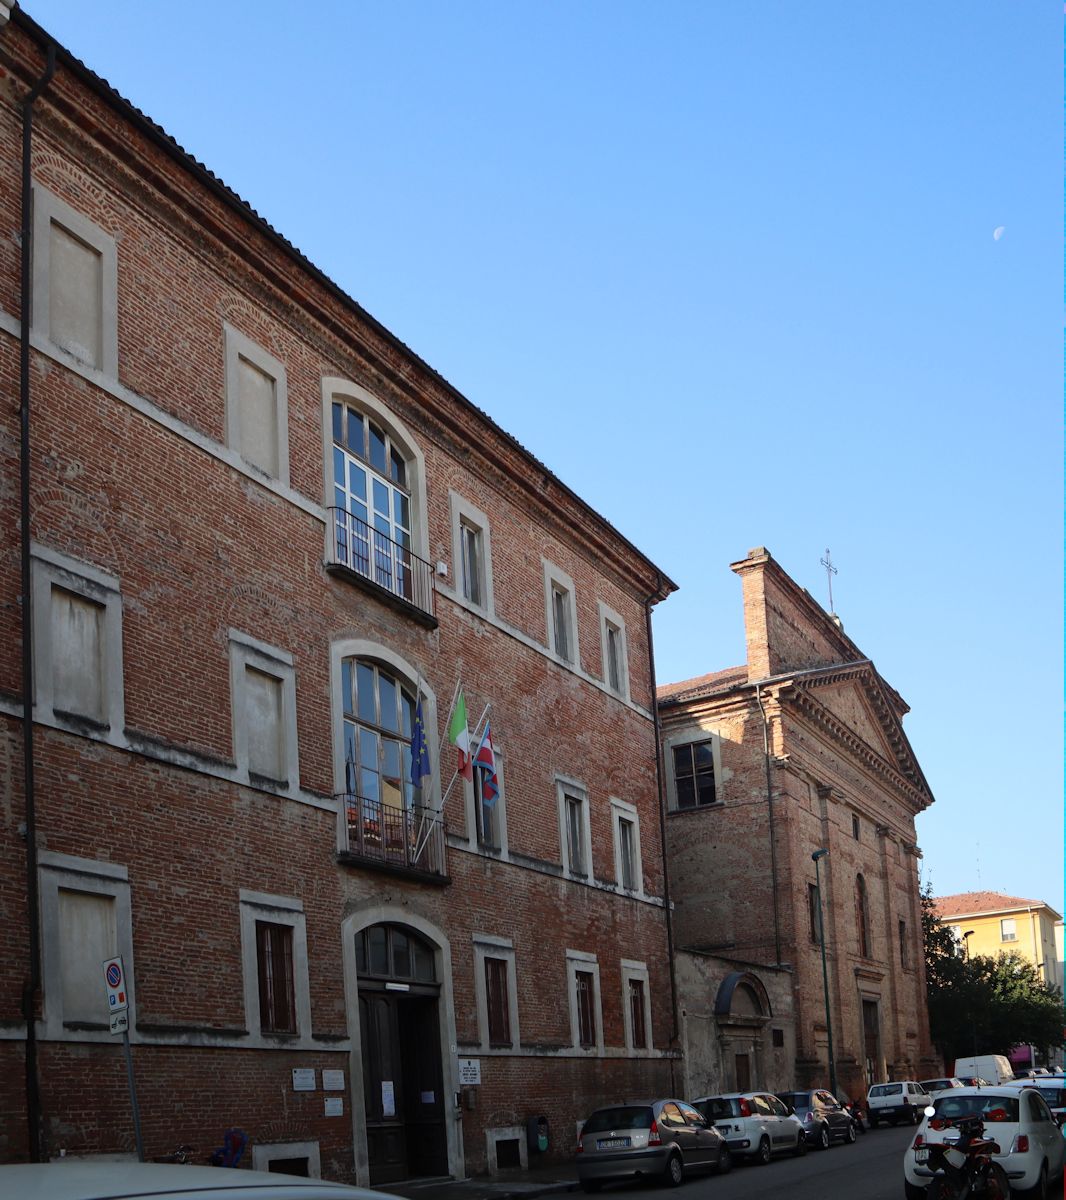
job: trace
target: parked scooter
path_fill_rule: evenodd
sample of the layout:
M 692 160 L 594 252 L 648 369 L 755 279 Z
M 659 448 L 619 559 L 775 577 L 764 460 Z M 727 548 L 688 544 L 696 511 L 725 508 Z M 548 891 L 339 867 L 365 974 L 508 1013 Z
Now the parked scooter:
M 1001 1166 L 993 1161 L 992 1155 L 1001 1153 L 998 1143 L 984 1136 L 984 1124 L 979 1116 L 962 1117 L 954 1120 L 936 1116 L 936 1110 L 931 1106 L 925 1109 L 930 1129 L 938 1131 L 950 1128 L 958 1129 L 958 1138 L 950 1141 L 926 1143 L 914 1148 L 916 1162 L 923 1163 L 936 1173 L 926 1190 L 928 1200 L 967 1200 L 971 1197 L 981 1197 L 985 1200 L 1010 1200 L 1010 1187 L 1007 1175 Z M 995 1109 L 988 1117 L 995 1120 Z
M 865 1134 L 866 1130 L 866 1115 L 859 1101 L 847 1102 L 841 1106 L 848 1112 L 851 1118 L 853 1127 L 858 1134 Z

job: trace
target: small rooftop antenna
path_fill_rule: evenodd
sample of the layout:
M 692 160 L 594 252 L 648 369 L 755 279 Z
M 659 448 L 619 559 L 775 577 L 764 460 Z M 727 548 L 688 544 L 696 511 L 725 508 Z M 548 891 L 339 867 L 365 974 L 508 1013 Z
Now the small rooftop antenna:
M 838 573 L 837 569 L 831 562 L 830 550 L 828 547 L 825 552 L 825 557 L 820 560 L 821 564 L 826 570 L 827 574 L 829 598 L 829 609 L 830 615 L 834 613 L 832 593 L 832 577 Z

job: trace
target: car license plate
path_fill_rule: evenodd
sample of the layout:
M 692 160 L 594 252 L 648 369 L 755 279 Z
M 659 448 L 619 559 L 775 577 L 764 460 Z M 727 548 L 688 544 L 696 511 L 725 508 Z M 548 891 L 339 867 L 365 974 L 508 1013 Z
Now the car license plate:
M 723 1134 L 729 1134 L 732 1130 L 732 1125 L 728 1124 L 720 1124 L 715 1127 Z
M 631 1139 L 628 1137 L 612 1138 L 597 1140 L 597 1149 L 604 1150 L 608 1149 L 627 1148 L 631 1147 Z
M 928 1163 L 930 1155 L 930 1150 L 928 1146 L 921 1146 L 916 1148 L 915 1149 L 915 1162 L 921 1164 Z

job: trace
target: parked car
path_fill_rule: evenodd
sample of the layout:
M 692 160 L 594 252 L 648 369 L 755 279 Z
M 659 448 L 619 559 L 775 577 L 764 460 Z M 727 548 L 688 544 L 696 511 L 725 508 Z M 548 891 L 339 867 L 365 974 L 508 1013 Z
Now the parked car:
M 1056 1120 L 1061 1124 L 1066 1115 L 1066 1074 L 1059 1073 L 1039 1076 L 1029 1079 L 1012 1081 L 1013 1086 L 1024 1087 L 1031 1087 L 1038 1091 L 1047 1104 Z M 1002 1086 L 1012 1086 L 1010 1083 Z
M 1061 1177 L 1066 1149 L 1060 1130 L 1047 1105 L 1035 1088 L 1005 1084 L 974 1088 L 952 1089 L 937 1096 L 932 1103 L 934 1117 L 924 1116 L 915 1137 L 904 1155 L 904 1181 L 906 1200 L 924 1200 L 933 1173 L 927 1165 L 918 1161 L 923 1146 L 933 1142 L 947 1142 L 957 1138 L 957 1130 L 940 1125 L 941 1121 L 976 1115 L 984 1122 L 985 1136 L 995 1141 L 1001 1152 L 992 1156 L 1006 1172 L 1013 1192 L 1027 1195 L 1036 1200 L 1047 1200 L 1050 1183 Z
M 206 1166 L 62 1160 L 41 1164 L 20 1164 L 0 1166 L 0 1196 L 29 1200 L 103 1200 L 115 1197 L 137 1197 L 146 1200 L 187 1200 L 193 1195 L 199 1200 L 396 1200 L 381 1192 L 326 1181 L 251 1170 L 229 1170 Z
M 963 1086 L 968 1087 L 985 1087 L 992 1086 L 992 1081 L 979 1076 L 968 1076 L 964 1075 L 958 1077 Z
M 686 1171 L 693 1168 L 708 1168 L 724 1173 L 731 1168 L 732 1158 L 724 1136 L 693 1107 L 675 1098 L 621 1103 L 596 1110 L 585 1121 L 578 1138 L 576 1161 L 579 1182 L 586 1193 L 595 1193 L 606 1181 L 646 1177 L 661 1179 L 670 1186 L 680 1185 Z
M 777 1092 L 777 1098 L 792 1109 L 803 1128 L 807 1144 L 823 1150 L 829 1148 L 833 1141 L 852 1143 L 856 1140 L 856 1131 L 852 1115 L 837 1098 L 824 1089 L 812 1089 L 805 1091 Z
M 692 1103 L 725 1138 L 729 1149 L 735 1157 L 749 1158 L 763 1165 L 768 1164 L 775 1153 L 791 1153 L 798 1156 L 806 1153 L 807 1144 L 801 1123 L 775 1095 L 761 1092 L 747 1092 L 702 1097 Z
M 954 1088 L 966 1086 L 961 1079 L 953 1077 L 932 1079 L 920 1081 L 922 1087 L 924 1088 L 931 1098 L 940 1092 Z
M 871 1128 L 876 1128 L 881 1121 L 888 1121 L 895 1125 L 900 1122 L 917 1124 L 930 1097 L 920 1083 L 911 1079 L 874 1084 L 868 1089 L 867 1106 Z

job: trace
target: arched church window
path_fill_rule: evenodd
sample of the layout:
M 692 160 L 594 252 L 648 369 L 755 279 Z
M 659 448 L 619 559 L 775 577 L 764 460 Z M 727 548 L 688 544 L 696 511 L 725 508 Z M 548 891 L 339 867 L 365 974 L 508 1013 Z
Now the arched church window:
M 377 924 L 361 931 L 356 936 L 356 964 L 359 977 L 430 983 L 436 982 L 435 955 L 433 945 L 409 928 L 391 924 Z
M 860 957 L 870 957 L 870 927 L 867 888 L 863 874 L 858 874 L 856 881 L 856 919 L 857 923 Z

